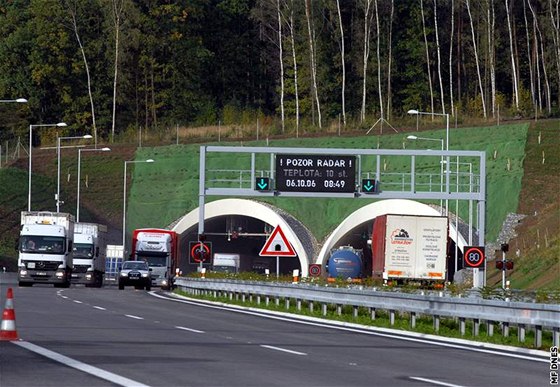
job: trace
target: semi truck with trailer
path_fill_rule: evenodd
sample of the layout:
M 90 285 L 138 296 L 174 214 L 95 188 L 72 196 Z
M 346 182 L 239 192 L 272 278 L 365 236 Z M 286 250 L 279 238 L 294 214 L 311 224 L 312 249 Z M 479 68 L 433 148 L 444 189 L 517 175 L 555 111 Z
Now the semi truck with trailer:
M 21 228 L 18 246 L 19 253 L 18 260 L 18 282 L 20 286 L 31 286 L 37 283 L 52 284 L 56 287 L 70 287 L 73 266 L 73 250 L 74 218 L 72 214 L 42 211 L 36 212 L 31 211 L 27 212 L 23 211 L 21 215 Z
M 93 223 L 84 223 L 81 222 L 74 225 L 73 257 L 74 263 L 74 268 L 72 274 L 72 283 L 85 284 L 86 287 L 102 287 L 105 272 L 106 258 L 106 238 L 107 228 L 105 225 Z
M 449 228 L 448 218 L 443 216 L 425 216 L 387 214 L 375 218 L 372 235 L 372 278 L 381 278 L 388 281 L 427 283 L 436 286 L 443 285 L 446 277 Z
M 142 228 L 133 231 L 131 259 L 136 260 L 142 260 L 148 262 L 151 272 L 152 286 L 158 286 L 164 289 L 171 289 L 174 281 L 175 270 L 178 266 L 178 234 L 174 231 L 165 229 L 149 228 Z

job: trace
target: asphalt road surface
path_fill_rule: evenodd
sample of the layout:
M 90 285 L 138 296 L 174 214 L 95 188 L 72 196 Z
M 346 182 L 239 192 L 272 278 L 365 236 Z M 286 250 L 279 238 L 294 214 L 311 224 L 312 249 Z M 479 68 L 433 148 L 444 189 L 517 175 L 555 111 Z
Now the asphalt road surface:
M 230 310 L 224 307 L 208 307 L 197 303 L 168 300 L 131 288 L 120 291 L 113 287 L 97 289 L 74 286 L 68 289 L 59 289 L 44 285 L 22 288 L 0 281 L 0 300 L 4 306 L 7 287 L 13 287 L 17 330 L 21 342 L 0 342 L 0 386 L 98 386 L 121 385 L 178 386 L 424 386 L 434 385 L 455 386 L 549 386 L 549 365 L 544 359 L 540 361 L 432 344 L 421 340 L 410 341 L 322 324 L 299 322 L 291 319 Z

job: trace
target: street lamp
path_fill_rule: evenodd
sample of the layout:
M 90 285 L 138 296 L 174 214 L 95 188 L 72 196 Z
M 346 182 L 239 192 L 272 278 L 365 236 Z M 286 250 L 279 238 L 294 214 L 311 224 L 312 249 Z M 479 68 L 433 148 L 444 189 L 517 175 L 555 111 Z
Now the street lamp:
M 29 126 L 29 148 L 28 183 L 28 211 L 31 211 L 31 185 L 32 163 L 32 131 L 33 127 L 67 127 L 67 123 L 62 122 L 55 124 L 33 124 Z
M 0 103 L 27 103 L 28 101 L 27 99 L 23 98 L 17 98 L 19 99 L 7 100 L 0 100 Z
M 444 141 L 443 139 L 439 139 L 424 137 L 419 137 L 414 135 L 411 135 L 407 136 L 408 141 L 409 140 L 417 140 L 434 141 L 441 142 L 441 149 L 443 152 L 444 148 Z M 441 167 L 440 174 L 440 192 L 443 192 L 443 185 L 444 163 L 443 156 L 442 154 L 440 163 Z M 440 207 L 442 210 L 443 206 L 443 202 L 444 201 L 440 200 Z M 446 215 L 447 213 L 447 200 L 446 202 Z M 409 113 L 411 112 L 410 110 Z
M 84 135 L 82 136 L 61 137 L 57 137 L 57 193 L 55 198 L 57 210 L 57 212 L 60 212 L 60 203 L 62 202 L 60 199 L 60 173 L 61 153 L 60 146 L 61 140 L 78 139 L 89 139 L 94 138 L 90 135 Z
M 134 160 L 124 161 L 124 165 L 123 188 L 123 212 L 122 241 L 123 249 L 125 248 L 126 228 L 126 193 L 127 171 L 127 164 L 132 163 L 152 163 L 156 160 L 150 159 L 146 159 L 148 160 Z
M 421 112 L 417 110 L 413 109 L 407 111 L 408 114 L 417 115 L 434 115 L 445 116 L 446 118 L 446 146 L 445 150 L 449 150 L 449 114 L 445 113 L 435 113 Z
M 81 152 L 84 151 L 102 151 L 104 152 L 111 151 L 111 149 L 107 147 L 103 147 L 105 148 L 97 149 L 78 149 L 78 168 L 77 181 L 78 179 L 77 186 L 77 195 L 76 216 L 76 222 L 79 222 L 80 218 L 80 194 L 81 176 L 80 178 L 81 172 Z

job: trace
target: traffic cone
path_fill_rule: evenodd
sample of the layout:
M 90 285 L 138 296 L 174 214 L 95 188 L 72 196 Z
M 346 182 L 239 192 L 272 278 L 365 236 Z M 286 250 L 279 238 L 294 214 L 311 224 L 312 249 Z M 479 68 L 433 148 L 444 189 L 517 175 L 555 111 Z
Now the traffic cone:
M 4 309 L 2 315 L 2 320 L 0 330 L 0 341 L 10 341 L 19 340 L 15 325 L 15 312 L 13 306 L 13 293 L 12 288 L 8 288 L 6 301 Z

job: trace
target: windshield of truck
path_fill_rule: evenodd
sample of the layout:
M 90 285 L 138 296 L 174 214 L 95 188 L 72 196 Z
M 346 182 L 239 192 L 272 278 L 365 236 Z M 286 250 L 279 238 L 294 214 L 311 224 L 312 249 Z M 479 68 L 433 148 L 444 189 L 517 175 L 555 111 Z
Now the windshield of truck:
M 156 256 L 152 255 L 137 254 L 136 259 L 138 260 L 147 261 L 150 267 L 167 267 L 167 257 L 166 255 L 162 256 L 160 255 Z
M 87 244 L 75 243 L 73 246 L 73 254 L 74 258 L 92 258 L 94 254 L 94 248 L 92 244 Z
M 22 236 L 20 239 L 20 252 L 27 253 L 54 254 L 59 254 L 64 253 L 64 245 L 65 239 L 62 237 L 40 236 Z

